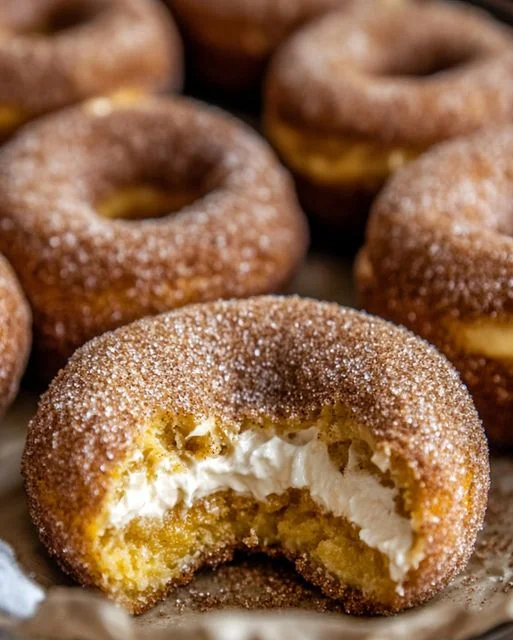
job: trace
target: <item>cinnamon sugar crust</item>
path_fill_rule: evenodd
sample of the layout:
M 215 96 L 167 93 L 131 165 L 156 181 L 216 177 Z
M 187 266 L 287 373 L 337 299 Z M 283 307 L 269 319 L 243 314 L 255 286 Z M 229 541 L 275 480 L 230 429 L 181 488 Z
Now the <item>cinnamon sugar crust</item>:
M 427 3 L 364 3 L 351 11 L 333 12 L 308 25 L 289 39 L 274 57 L 268 77 L 266 95 L 267 117 L 277 116 L 282 120 L 318 133 L 327 133 L 422 149 L 440 140 L 470 132 L 489 123 L 510 123 L 513 101 L 513 89 L 510 82 L 513 66 L 513 32 L 481 11 L 461 5 L 431 2 Z
M 342 583 L 327 569 L 306 556 L 287 553 L 301 573 L 335 598 L 343 598 L 346 610 L 356 613 L 387 613 L 420 603 L 441 589 L 466 563 L 483 520 L 488 487 L 488 461 L 486 441 L 472 401 L 456 372 L 435 349 L 404 329 L 353 310 L 311 300 L 273 296 L 189 306 L 157 317 L 147 318 L 94 339 L 76 352 L 43 396 L 30 428 L 22 463 L 31 516 L 46 547 L 59 563 L 84 585 L 102 585 L 88 539 L 89 528 L 102 511 L 121 464 L 131 454 L 155 416 L 193 415 L 200 419 L 214 415 L 237 430 L 250 423 L 256 428 L 286 421 L 310 426 L 326 407 L 342 406 L 348 421 L 365 425 L 375 447 L 396 465 L 412 504 L 417 535 L 422 538 L 424 554 L 419 567 L 408 574 L 403 594 L 390 592 L 385 603 Z M 136 613 L 145 610 L 178 583 L 186 581 L 200 564 L 219 562 L 238 545 L 228 538 L 225 546 L 184 564 L 182 574 L 162 589 L 136 599 L 115 596 Z M 238 543 L 257 550 L 262 543 L 249 540 Z
M 264 142 L 242 123 L 216 110 L 185 99 L 146 99 L 127 107 L 101 98 L 30 125 L 0 154 L 0 247 L 6 252 L 20 278 L 34 311 L 35 343 L 39 362 L 55 372 L 76 347 L 94 336 L 139 317 L 168 310 L 192 302 L 277 291 L 286 285 L 300 264 L 307 246 L 307 227 L 287 175 Z M 188 197 L 176 213 L 155 219 L 131 220 L 101 216 L 100 203 L 139 184 L 150 184 Z
M 0 7 L 0 117 L 3 109 L 16 109 L 19 113 L 19 120 L 24 121 L 102 93 L 125 89 L 149 91 L 180 87 L 182 79 L 182 56 L 180 39 L 171 17 L 158 3 L 144 0 L 3 0 Z
M 456 365 L 470 389 L 491 438 L 498 443 L 513 444 L 513 432 L 510 415 L 513 408 L 513 366 L 511 357 L 507 355 L 507 333 L 513 313 L 513 249 L 511 211 L 513 192 L 512 174 L 513 130 L 511 126 L 475 134 L 467 138 L 440 145 L 398 173 L 381 194 L 374 206 L 367 231 L 366 243 L 358 262 L 356 274 L 362 304 L 366 309 L 408 326 L 441 348 Z M 484 344 L 477 348 L 464 339 L 466 330 L 475 328 L 484 332 Z M 504 330 L 500 340 L 505 352 L 487 355 L 493 344 L 494 332 Z
M 0 416 L 4 412 L 18 391 L 19 382 L 25 368 L 31 344 L 31 317 L 30 310 L 14 273 L 11 267 L 2 255 L 0 255 Z

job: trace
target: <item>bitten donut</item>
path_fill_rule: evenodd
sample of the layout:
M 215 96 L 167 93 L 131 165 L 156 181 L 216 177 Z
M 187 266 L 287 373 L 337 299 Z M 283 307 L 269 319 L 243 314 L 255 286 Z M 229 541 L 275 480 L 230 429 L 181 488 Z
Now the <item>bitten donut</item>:
M 36 360 L 40 371 L 47 367 L 53 373 L 77 347 L 93 336 L 145 315 L 157 313 L 197 301 L 279 291 L 288 284 L 304 256 L 307 243 L 307 227 L 289 178 L 265 142 L 236 119 L 190 100 L 149 98 L 129 106 L 100 98 L 29 125 L 4 147 L 0 158 L 0 246 L 16 270 L 34 312 Z
M 356 0 L 296 0 L 289 2 L 270 0 L 217 0 L 209 3 L 202 0 L 167 0 L 183 31 L 188 48 L 190 67 L 196 78 L 213 86 L 232 91 L 257 90 L 263 73 L 269 58 L 278 45 L 299 25 L 331 9 L 354 4 Z
M 485 125 L 511 122 L 513 111 L 513 32 L 476 10 L 458 4 L 420 3 L 362 5 L 351 11 L 331 13 L 298 32 L 280 49 L 271 66 L 266 89 L 265 126 L 268 136 L 296 177 L 300 198 L 305 208 L 323 220 L 346 229 L 351 240 L 361 237 L 370 202 L 387 177 L 396 169 L 439 141 L 475 130 Z
M 22 465 L 31 515 L 45 546 L 65 570 L 84 585 L 97 587 L 136 614 L 144 611 L 166 595 L 173 586 L 187 582 L 199 567 L 227 560 L 237 548 L 283 555 L 293 561 L 301 574 L 333 598 L 341 599 L 348 613 L 391 613 L 419 603 L 434 595 L 466 564 L 483 521 L 487 497 L 489 468 L 486 439 L 469 394 L 446 359 L 416 336 L 383 320 L 332 304 L 297 298 L 263 297 L 246 300 L 205 303 L 137 322 L 92 340 L 78 351 L 50 385 L 30 426 Z
M 0 4 L 0 137 L 5 137 L 24 122 L 40 115 L 103 93 L 122 91 L 128 93 L 180 87 L 182 74 L 182 56 L 180 40 L 172 19 L 157 2 L 146 0 L 3 0 Z
M 491 439 L 498 443 L 513 445 L 513 241 L 510 203 L 513 199 L 513 127 L 509 126 L 440 145 L 397 174 L 376 202 L 369 221 L 366 243 L 359 258 L 356 273 L 361 302 L 366 309 L 409 327 L 439 347 L 455 364 L 470 390 Z
M 0 253 L 0 417 L 14 397 L 18 390 L 19 381 L 24 371 L 30 348 L 31 340 L 31 317 L 29 308 L 19 284 L 11 267 Z

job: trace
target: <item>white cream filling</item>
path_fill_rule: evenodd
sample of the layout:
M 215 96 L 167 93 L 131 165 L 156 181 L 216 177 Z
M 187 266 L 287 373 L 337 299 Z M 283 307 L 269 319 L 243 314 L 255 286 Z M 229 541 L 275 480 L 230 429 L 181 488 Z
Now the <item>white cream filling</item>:
M 411 559 L 413 533 L 410 520 L 396 512 L 395 500 L 398 489 L 384 486 L 376 476 L 361 468 L 359 454 L 351 445 L 347 464 L 342 473 L 331 460 L 326 443 L 318 439 L 318 429 L 312 428 L 284 439 L 272 433 L 247 430 L 233 440 L 233 448 L 230 454 L 191 461 L 183 471 L 172 471 L 170 463 L 162 463 L 151 482 L 144 470 L 130 473 L 120 499 L 110 509 L 109 526 L 122 527 L 136 517 L 162 518 L 166 511 L 181 503 L 187 508 L 197 501 L 217 492 L 230 489 L 239 494 L 250 495 L 260 502 L 272 494 L 282 494 L 290 488 L 308 490 L 312 499 L 326 512 L 345 518 L 358 527 L 360 539 L 370 547 L 377 549 L 388 557 L 391 578 L 400 584 L 410 568 L 418 565 L 419 558 Z M 384 460 L 376 453 L 375 465 L 384 469 Z

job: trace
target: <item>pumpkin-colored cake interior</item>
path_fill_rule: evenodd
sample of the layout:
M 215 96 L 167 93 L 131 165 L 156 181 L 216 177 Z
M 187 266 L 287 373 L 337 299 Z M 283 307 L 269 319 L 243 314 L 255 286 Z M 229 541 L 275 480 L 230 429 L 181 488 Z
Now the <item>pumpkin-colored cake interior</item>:
M 326 407 L 314 421 L 233 425 L 222 423 L 217 417 L 159 416 L 141 433 L 136 448 L 111 476 L 111 490 L 98 517 L 88 528 L 93 568 L 105 590 L 134 612 L 139 612 L 166 593 L 169 585 L 184 581 L 202 564 L 222 562 L 235 548 L 284 553 L 326 591 L 333 580 L 363 592 L 372 599 L 385 604 L 400 596 L 407 573 L 417 567 L 422 557 L 422 541 L 415 531 L 415 518 L 411 511 L 412 493 L 398 486 L 402 472 L 391 471 L 389 459 L 374 448 L 367 430 L 347 421 L 347 414 L 339 407 Z
M 340 136 L 334 133 L 307 131 L 304 126 L 295 125 L 285 120 L 275 113 L 269 113 L 266 119 L 266 128 L 269 138 L 285 161 L 293 170 L 318 183 L 330 185 L 348 185 L 360 183 L 379 186 L 396 170 L 420 154 L 422 150 L 398 145 L 387 145 L 378 141 L 354 136 Z

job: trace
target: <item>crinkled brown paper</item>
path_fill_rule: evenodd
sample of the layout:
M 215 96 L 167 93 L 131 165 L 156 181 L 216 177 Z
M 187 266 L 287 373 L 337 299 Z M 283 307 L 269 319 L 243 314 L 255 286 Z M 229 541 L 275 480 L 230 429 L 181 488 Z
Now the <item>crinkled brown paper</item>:
M 494 458 L 492 464 L 493 486 L 488 509 L 487 522 L 467 571 L 430 603 L 413 611 L 389 618 L 360 619 L 343 615 L 339 606 L 302 581 L 288 564 L 260 558 L 238 558 L 231 564 L 198 575 L 188 587 L 178 589 L 165 601 L 143 616 L 133 618 L 98 595 L 73 586 L 46 555 L 29 520 L 19 474 L 19 463 L 27 421 L 35 409 L 36 397 L 25 392 L 18 399 L 14 407 L 0 425 L 0 538 L 11 545 L 24 572 L 45 589 L 46 596 L 31 618 L 21 621 L 0 615 L 0 638 L 4 628 L 14 635 L 30 638 L 60 638 L 86 640 L 184 639 L 213 640 L 336 640 L 464 639 L 473 637 L 513 618 L 513 458 Z M 297 282 L 297 290 L 304 294 L 342 302 L 352 300 L 347 276 L 348 267 L 336 262 L 313 258 Z M 13 578 L 4 575 L 0 566 L 0 587 Z

